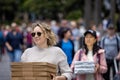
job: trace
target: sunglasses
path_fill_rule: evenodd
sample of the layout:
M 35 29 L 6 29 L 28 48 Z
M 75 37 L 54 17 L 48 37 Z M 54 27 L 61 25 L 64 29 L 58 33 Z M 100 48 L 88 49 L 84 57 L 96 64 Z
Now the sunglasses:
M 32 32 L 31 35 L 33 37 L 35 37 L 36 33 L 38 37 L 40 37 L 42 33 L 40 32 Z

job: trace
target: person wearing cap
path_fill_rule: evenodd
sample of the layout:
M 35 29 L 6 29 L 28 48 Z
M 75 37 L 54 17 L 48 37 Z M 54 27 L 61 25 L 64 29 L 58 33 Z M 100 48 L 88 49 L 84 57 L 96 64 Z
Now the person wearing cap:
M 92 30 L 87 30 L 84 34 L 84 44 L 83 42 L 84 47 L 77 51 L 74 57 L 71 67 L 73 71 L 75 65 L 74 62 L 77 61 L 93 61 L 95 64 L 95 72 L 92 74 L 79 74 L 76 76 L 77 80 L 103 80 L 102 76 L 101 74 L 106 72 L 107 71 L 107 67 L 105 58 L 104 49 L 103 49 L 99 46 L 97 44 L 97 39 L 96 32 Z
M 113 76 L 114 78 L 115 73 L 114 60 L 115 58 L 117 61 L 117 65 L 118 67 L 118 63 L 119 55 L 118 55 L 120 52 L 120 38 L 116 33 L 116 31 L 114 25 L 111 23 L 110 23 L 107 28 L 107 34 L 104 36 L 102 38 L 100 42 L 100 46 L 105 49 L 105 55 L 107 64 L 108 70 L 103 76 L 105 80 L 110 80 L 110 73 L 111 67 L 113 71 L 112 75 L 113 74 L 112 78 Z

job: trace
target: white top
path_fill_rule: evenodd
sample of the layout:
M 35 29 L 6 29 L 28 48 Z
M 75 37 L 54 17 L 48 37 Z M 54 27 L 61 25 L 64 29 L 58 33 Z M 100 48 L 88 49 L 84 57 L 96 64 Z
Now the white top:
M 26 49 L 23 54 L 21 58 L 21 61 L 24 62 L 46 62 L 57 65 L 57 72 L 60 71 L 61 75 L 62 75 L 66 76 L 68 80 L 71 80 L 72 76 L 72 71 L 69 66 L 67 62 L 67 58 L 62 50 L 58 47 L 52 47 L 41 49 L 43 48 L 37 48 L 39 47 L 35 46 L 34 47 Z
M 88 54 L 87 55 L 88 61 L 94 61 L 93 58 L 93 52 L 92 51 L 88 51 Z M 86 80 L 94 80 L 94 75 L 92 74 L 87 74 L 86 76 Z
M 92 51 L 88 51 L 87 57 L 88 59 L 88 61 L 93 61 L 93 52 Z

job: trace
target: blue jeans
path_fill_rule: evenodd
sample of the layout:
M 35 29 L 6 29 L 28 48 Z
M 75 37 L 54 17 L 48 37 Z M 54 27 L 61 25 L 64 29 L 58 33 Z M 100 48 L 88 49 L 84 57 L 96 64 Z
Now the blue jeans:
M 20 62 L 21 58 L 22 52 L 20 49 L 16 49 L 12 52 L 8 52 L 9 57 L 11 62 Z

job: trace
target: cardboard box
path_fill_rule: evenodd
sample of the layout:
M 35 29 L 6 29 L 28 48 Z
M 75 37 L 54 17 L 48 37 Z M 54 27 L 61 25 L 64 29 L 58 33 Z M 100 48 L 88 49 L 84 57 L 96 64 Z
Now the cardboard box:
M 53 80 L 48 77 L 12 77 L 12 80 Z
M 14 63 L 11 63 L 11 79 L 14 80 L 51 80 L 51 78 L 50 74 L 52 74 L 56 75 L 56 65 L 45 62 L 27 62 L 29 63 L 25 62 L 26 63 L 18 62 L 20 63 L 16 62 L 12 62 Z

